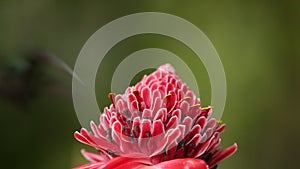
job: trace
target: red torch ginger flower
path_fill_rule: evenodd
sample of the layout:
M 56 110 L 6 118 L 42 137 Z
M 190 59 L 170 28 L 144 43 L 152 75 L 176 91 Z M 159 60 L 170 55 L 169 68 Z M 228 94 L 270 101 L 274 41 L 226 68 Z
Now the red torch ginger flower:
M 224 159 L 234 153 L 238 149 L 236 144 L 224 149 L 219 148 L 221 141 L 220 134 L 226 128 L 225 124 L 221 124 L 215 119 L 210 117 L 212 111 L 211 107 L 202 108 L 199 100 L 186 84 L 181 81 L 176 74 L 174 69 L 168 64 L 160 66 L 155 72 L 145 77 L 134 86 L 127 88 L 126 93 L 122 95 L 109 94 L 112 101 L 110 108 L 106 107 L 100 117 L 100 125 L 91 122 L 92 134 L 83 128 L 80 132 L 75 132 L 75 138 L 81 142 L 91 146 L 97 149 L 99 153 L 82 152 L 85 157 L 92 162 L 81 166 L 75 168 L 77 169 L 170 169 L 216 169 L 218 164 Z

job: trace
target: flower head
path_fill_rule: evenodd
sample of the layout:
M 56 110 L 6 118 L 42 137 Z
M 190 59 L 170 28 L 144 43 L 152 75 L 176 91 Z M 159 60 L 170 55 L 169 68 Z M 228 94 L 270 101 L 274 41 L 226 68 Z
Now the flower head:
M 75 138 L 81 142 L 91 146 L 97 149 L 99 153 L 92 153 L 83 151 L 83 155 L 92 162 L 88 164 L 78 167 L 78 169 L 106 169 L 113 168 L 160 169 L 166 169 L 172 166 L 172 169 L 183 168 L 196 169 L 215 169 L 219 163 L 221 161 L 232 154 L 237 150 L 237 145 L 235 144 L 223 150 L 219 148 L 221 142 L 220 133 L 223 132 L 226 126 L 210 116 L 212 112 L 212 107 L 201 107 L 200 101 L 188 86 L 179 79 L 171 65 L 167 64 L 160 66 L 155 72 L 145 77 L 134 86 L 127 88 L 125 94 L 109 94 L 112 101 L 110 108 L 106 107 L 100 117 L 100 125 L 91 122 L 92 134 L 83 128 L 80 132 L 75 132 Z

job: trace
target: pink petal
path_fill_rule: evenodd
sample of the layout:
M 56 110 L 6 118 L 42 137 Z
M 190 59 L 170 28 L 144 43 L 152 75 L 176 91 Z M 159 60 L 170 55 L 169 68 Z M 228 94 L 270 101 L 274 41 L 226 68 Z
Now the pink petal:
M 208 148 L 211 142 L 214 138 L 213 136 L 212 138 L 211 138 L 204 143 L 198 146 L 194 151 L 193 157 L 196 157 L 194 158 L 201 156 Z
M 148 87 L 144 87 L 146 88 L 143 88 L 141 92 L 142 96 L 143 99 L 145 103 L 147 108 L 150 108 L 151 104 L 151 97 L 150 99 L 151 95 L 151 92 L 149 88 Z
M 166 96 L 167 106 L 166 104 L 168 112 L 171 112 L 174 108 L 176 104 L 177 96 L 176 98 L 176 93 L 174 91 L 170 91 L 169 93 L 170 94 Z M 171 84 L 167 85 L 170 86 L 170 85 Z
M 166 128 L 168 131 L 168 129 L 177 127 L 179 123 L 178 117 L 176 116 L 175 116 L 171 117 L 171 118 L 167 124 Z
M 158 110 L 153 120 L 160 120 L 164 122 L 166 121 L 167 115 L 167 109 L 166 108 L 162 108 Z
M 233 145 L 223 150 L 219 150 L 216 154 L 215 153 L 209 162 L 208 162 L 211 168 L 212 168 L 218 164 L 223 160 L 231 155 L 236 152 L 237 148 L 237 144 L 235 142 Z
M 144 109 L 142 114 L 142 118 L 145 119 L 152 119 L 152 113 L 150 109 Z
M 81 152 L 85 158 L 89 160 L 89 161 L 96 162 L 101 162 L 106 160 L 98 154 L 92 153 L 93 152 L 88 152 L 84 150 L 81 150 Z

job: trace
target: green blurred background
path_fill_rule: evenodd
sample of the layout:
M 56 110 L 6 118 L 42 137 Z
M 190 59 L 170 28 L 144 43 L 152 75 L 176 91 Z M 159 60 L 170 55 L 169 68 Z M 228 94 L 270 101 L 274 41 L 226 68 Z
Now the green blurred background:
M 227 101 L 223 119 L 228 125 L 227 131 L 222 135 L 224 147 L 236 142 L 240 145 L 238 152 L 220 165 L 219 169 L 292 169 L 297 168 L 300 157 L 299 153 L 300 133 L 299 121 L 300 81 L 299 75 L 300 69 L 300 2 L 295 0 L 277 1 L 248 0 L 240 1 L 236 0 L 222 1 L 161 1 L 157 0 L 147 1 L 90 1 L 28 0 L 24 1 L 10 0 L 0 0 L 0 79 L 1 145 L 1 168 L 60 169 L 69 168 L 85 162 L 80 153 L 80 148 L 88 148 L 77 142 L 73 137 L 73 132 L 81 128 L 73 108 L 71 89 L 71 77 L 65 73 L 46 63 L 38 63 L 29 79 L 21 80 L 24 70 L 31 66 L 29 59 L 34 51 L 42 50 L 56 55 L 73 68 L 78 54 L 85 41 L 99 28 L 110 21 L 125 15 L 138 12 L 153 11 L 165 12 L 179 16 L 191 22 L 200 28 L 210 39 L 217 50 L 224 65 L 228 86 Z M 125 40 L 115 46 L 107 55 L 101 65 L 97 75 L 96 90 L 97 96 L 101 109 L 110 103 L 107 97 L 112 73 L 116 65 L 129 54 L 137 50 L 150 47 L 157 47 L 169 50 L 183 58 L 197 73 L 197 80 L 200 85 L 201 98 L 203 105 L 209 105 L 210 99 L 210 86 L 208 76 L 202 64 L 190 50 L 181 43 L 173 39 L 157 35 L 139 35 Z

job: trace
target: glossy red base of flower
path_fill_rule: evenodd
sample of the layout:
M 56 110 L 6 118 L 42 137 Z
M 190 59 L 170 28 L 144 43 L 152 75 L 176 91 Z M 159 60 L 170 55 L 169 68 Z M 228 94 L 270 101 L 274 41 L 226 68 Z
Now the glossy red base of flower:
M 155 165 L 151 164 L 150 159 L 146 158 L 121 157 L 121 156 L 113 159 L 106 163 L 98 162 L 93 162 L 79 167 L 73 168 L 76 169 L 100 169 L 98 168 L 105 169 L 208 169 L 206 162 L 200 159 L 196 159 L 188 158 L 171 160 L 162 162 Z

